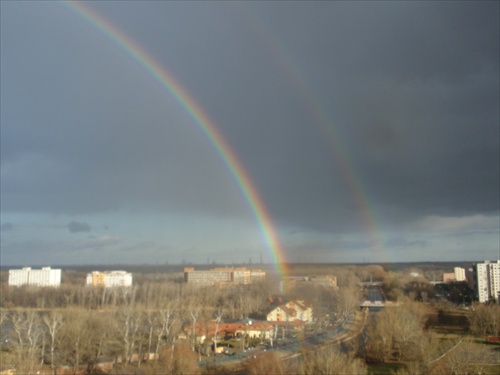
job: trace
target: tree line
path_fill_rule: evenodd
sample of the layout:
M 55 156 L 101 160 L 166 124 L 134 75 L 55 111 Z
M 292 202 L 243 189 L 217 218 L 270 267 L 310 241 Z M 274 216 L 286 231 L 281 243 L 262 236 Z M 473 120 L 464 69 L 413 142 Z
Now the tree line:
M 279 284 L 271 278 L 259 283 L 226 289 L 210 287 L 196 287 L 170 279 L 158 281 L 145 277 L 142 282 L 130 288 L 100 289 L 84 286 L 80 283 L 65 283 L 59 288 L 9 287 L 2 283 L 0 298 L 0 324 L 3 342 L 1 353 L 1 370 L 14 368 L 24 374 L 34 374 L 42 368 L 49 369 L 54 374 L 65 366 L 73 372 L 97 373 L 102 370 L 103 361 L 113 365 L 108 371 L 116 373 L 167 374 L 224 372 L 220 369 L 198 367 L 200 355 L 209 353 L 210 340 L 200 343 L 194 333 L 181 335 L 184 327 L 216 321 L 236 320 L 250 317 L 265 319 L 266 301 L 270 295 L 280 293 Z M 328 347 L 304 353 L 298 361 L 286 360 L 275 353 L 267 353 L 257 361 L 251 361 L 246 364 L 248 372 L 254 374 L 274 373 L 289 374 L 335 374 L 339 368 L 349 369 L 349 373 L 367 374 L 366 363 L 407 363 L 400 373 L 458 373 L 466 357 L 470 367 L 477 355 L 474 348 L 461 344 L 437 366 L 431 361 L 450 348 L 443 346 L 429 327 L 429 316 L 433 312 L 422 296 L 432 297 L 426 280 L 403 277 L 375 266 L 355 268 L 351 266 L 337 271 L 340 288 L 336 290 L 309 286 L 289 290 L 287 298 L 308 299 L 313 305 L 314 322 L 311 328 L 317 334 L 328 330 L 334 320 L 355 313 L 364 295 L 358 285 L 361 280 L 372 279 L 383 282 L 385 292 L 400 303 L 398 307 L 388 308 L 370 317 L 366 330 L 343 351 L 336 347 Z M 469 314 L 470 333 L 479 337 L 499 336 L 500 307 L 496 305 L 476 305 L 474 311 Z

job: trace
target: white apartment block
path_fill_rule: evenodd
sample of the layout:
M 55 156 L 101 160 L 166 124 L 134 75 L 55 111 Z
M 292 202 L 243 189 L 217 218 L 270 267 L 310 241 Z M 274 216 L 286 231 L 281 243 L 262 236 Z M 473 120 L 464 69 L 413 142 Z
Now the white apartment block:
M 483 263 L 478 263 L 476 266 L 476 284 L 479 302 L 482 303 L 489 301 L 491 299 L 495 300 L 498 304 L 500 297 L 500 259 L 495 262 L 486 261 Z
M 460 267 L 455 267 L 454 270 L 455 281 L 465 281 L 466 279 L 465 269 Z
M 30 285 L 42 287 L 56 287 L 60 286 L 61 280 L 61 269 L 52 269 L 49 267 L 44 267 L 40 269 L 33 269 L 30 267 L 23 267 L 25 268 L 9 270 L 9 275 L 8 286 L 15 286 Z
M 102 287 L 106 288 L 119 287 L 128 287 L 132 286 L 132 274 L 125 271 L 117 270 L 115 271 L 103 271 L 105 272 L 94 271 L 88 274 L 87 273 L 86 284 L 95 287 Z

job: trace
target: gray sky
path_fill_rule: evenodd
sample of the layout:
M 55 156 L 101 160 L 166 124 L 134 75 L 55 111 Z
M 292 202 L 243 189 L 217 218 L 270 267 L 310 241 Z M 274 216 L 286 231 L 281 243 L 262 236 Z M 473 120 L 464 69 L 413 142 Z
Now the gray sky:
M 332 262 L 457 261 L 499 258 L 499 2 L 91 2 L 86 5 L 138 44 L 185 88 L 215 123 L 247 171 L 272 218 L 288 260 Z M 177 100 L 117 43 L 58 2 L 1 2 L 1 263 L 7 265 L 147 263 L 193 261 L 238 262 L 272 258 L 261 229 L 223 160 Z

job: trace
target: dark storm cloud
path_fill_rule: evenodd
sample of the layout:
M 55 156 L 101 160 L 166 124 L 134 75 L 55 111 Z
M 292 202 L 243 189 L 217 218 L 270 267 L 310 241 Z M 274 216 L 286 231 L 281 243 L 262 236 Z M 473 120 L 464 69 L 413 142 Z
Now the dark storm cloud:
M 170 3 L 91 3 L 91 7 L 129 34 L 167 68 L 208 112 L 246 168 L 275 220 L 301 229 L 310 228 L 328 233 L 362 229 L 366 211 L 373 211 L 382 224 L 398 225 L 419 219 L 423 215 L 464 215 L 499 212 L 499 33 L 498 2 L 340 2 Z M 218 216 L 248 214 L 241 195 L 221 159 L 177 103 L 131 60 L 104 38 L 59 9 L 43 7 L 35 9 L 14 9 L 2 23 L 19 34 L 2 33 L 3 70 L 2 77 L 2 185 L 5 209 L 14 211 L 97 212 L 118 209 L 128 204 L 167 212 L 182 211 Z M 333 142 L 321 127 L 318 107 L 322 108 L 336 137 Z M 362 241 L 350 246 L 364 247 Z M 70 36 L 59 31 L 69 29 Z
M 73 221 L 68 224 L 67 227 L 70 233 L 89 232 L 91 231 L 90 225 L 86 223 L 82 222 L 77 222 Z
M 427 247 L 429 243 L 428 241 L 420 240 L 410 240 L 403 238 L 392 238 L 385 241 L 384 245 L 389 248 L 395 248 L 399 249 L 406 248 L 415 248 L 413 247 L 422 248 Z
M 437 213 L 450 215 L 498 211 L 499 130 L 498 125 L 499 82 L 498 67 L 498 3 L 481 3 L 478 7 L 471 3 L 358 3 L 354 5 L 333 3 L 330 14 L 318 5 L 315 13 L 302 4 L 293 5 L 297 11 L 280 16 L 279 5 L 268 6 L 276 11 L 266 17 L 271 29 L 277 31 L 304 75 L 311 81 L 310 89 L 320 96 L 350 160 L 362 190 L 366 191 L 370 203 L 380 214 L 391 211 L 393 223 L 414 218 L 419 215 Z M 347 192 L 335 163 L 324 161 L 333 156 L 320 151 L 321 141 L 305 142 L 298 147 L 263 149 L 259 156 L 263 160 L 273 160 L 273 154 L 281 155 L 282 184 L 276 184 L 271 172 L 266 176 L 264 188 L 274 209 L 288 219 L 295 218 L 320 228 L 340 227 L 353 216 L 344 210 L 358 199 L 354 192 Z M 291 118 L 280 122 L 302 128 L 291 130 L 306 139 L 315 139 L 309 132 L 314 128 L 314 119 L 299 125 Z M 285 21 L 291 24 L 307 19 L 312 13 L 314 21 L 290 31 L 295 34 L 289 40 L 280 27 Z M 282 137 L 283 131 L 267 135 L 269 139 Z M 290 205 L 285 196 L 294 197 Z
M 66 212 L 89 212 L 115 210 L 126 204 L 164 210 L 207 210 L 224 212 L 243 205 L 229 175 L 201 133 L 180 109 L 178 104 L 149 77 L 107 39 L 94 35 L 89 25 L 81 24 L 73 39 L 57 31 L 68 27 L 74 30 L 74 17 L 60 9 L 33 9 L 28 7 L 11 19 L 21 21 L 22 17 L 38 11 L 50 20 L 51 28 L 40 18 L 40 22 L 26 23 L 18 36 L 22 43 L 15 43 L 9 38 L 2 44 L 3 56 L 9 56 L 5 65 L 13 70 L 5 84 L 3 99 L 6 110 L 1 113 L 7 125 L 2 127 L 2 177 L 5 200 L 3 208 L 7 210 Z M 15 61 L 36 62 L 38 69 L 14 69 Z M 47 45 L 47 50 L 39 50 L 36 45 Z M 226 197 L 221 202 L 220 194 Z
M 10 231 L 14 229 L 14 224 L 10 223 L 5 223 L 3 224 L 2 224 L 0 228 L 2 232 L 3 231 Z

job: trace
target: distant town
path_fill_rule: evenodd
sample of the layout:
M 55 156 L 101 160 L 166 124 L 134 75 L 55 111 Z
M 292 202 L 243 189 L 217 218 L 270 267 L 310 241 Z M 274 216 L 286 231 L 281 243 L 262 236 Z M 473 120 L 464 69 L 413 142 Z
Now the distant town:
M 404 375 L 417 365 L 425 373 L 453 373 L 454 366 L 460 366 L 467 374 L 500 367 L 495 347 L 500 341 L 500 259 L 467 264 L 445 263 L 364 265 L 288 264 L 286 275 L 280 275 L 275 267 L 269 264 L 222 266 L 199 265 L 157 266 L 132 266 L 109 269 L 99 266 L 57 268 L 53 267 L 5 269 L 0 272 L 1 299 L 0 304 L 0 374 L 58 374 L 67 371 L 76 374 L 210 374 L 214 373 L 269 374 L 273 373 L 313 375 L 329 367 L 329 373 L 383 373 L 388 365 Z
M 444 272 L 439 280 L 428 280 L 434 285 L 453 282 L 466 282 L 467 286 L 474 294 L 474 299 L 482 303 L 490 301 L 500 301 L 500 260 L 494 261 L 487 260 L 481 263 L 475 263 L 466 268 L 454 267 L 453 272 Z M 184 267 L 184 280 L 187 284 L 220 287 L 225 287 L 233 285 L 245 285 L 265 279 L 267 273 L 259 269 L 248 269 L 244 267 L 220 267 L 203 270 L 197 270 L 193 267 Z M 44 267 L 40 269 L 33 269 L 28 266 L 21 269 L 9 269 L 8 286 L 18 286 L 29 285 L 41 287 L 60 287 L 62 270 L 49 267 Z M 111 287 L 132 287 L 132 273 L 121 270 L 113 270 L 111 271 L 94 271 L 86 275 L 86 286 L 113 288 Z M 337 289 L 336 275 L 316 275 L 314 276 L 286 276 L 280 281 L 281 285 L 294 286 L 309 283 L 316 285 L 321 285 Z M 413 278 L 424 277 L 417 272 L 409 272 Z

